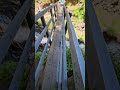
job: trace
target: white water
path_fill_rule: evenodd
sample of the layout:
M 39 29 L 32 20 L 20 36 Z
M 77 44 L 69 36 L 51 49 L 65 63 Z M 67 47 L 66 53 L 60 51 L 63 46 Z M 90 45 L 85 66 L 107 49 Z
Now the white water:
M 41 40 L 41 44 L 43 44 L 47 43 L 47 39 L 49 39 L 47 37 L 43 37 L 42 42 Z M 81 43 L 80 45 L 79 43 L 80 48 L 84 50 L 85 50 L 85 44 Z M 70 42 L 68 41 L 66 41 L 66 45 L 69 49 L 70 45 Z M 35 33 L 35 38 L 37 39 L 40 34 L 36 32 Z

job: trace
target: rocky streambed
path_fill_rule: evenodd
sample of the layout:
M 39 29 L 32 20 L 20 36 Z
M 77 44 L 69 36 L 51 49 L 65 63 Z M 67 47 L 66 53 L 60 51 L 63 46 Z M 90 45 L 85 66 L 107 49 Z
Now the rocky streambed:
M 107 46 L 109 54 L 110 54 L 111 59 L 114 66 L 115 71 L 119 82 L 120 84 L 120 44 L 117 40 L 116 37 L 111 36 L 106 34 L 107 33 L 103 33 Z

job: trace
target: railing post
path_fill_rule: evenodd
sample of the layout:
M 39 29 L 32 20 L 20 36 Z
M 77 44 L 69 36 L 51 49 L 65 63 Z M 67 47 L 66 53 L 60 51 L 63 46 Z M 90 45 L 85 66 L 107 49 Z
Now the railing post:
M 67 64 L 66 51 L 66 40 L 65 31 L 65 27 L 64 23 L 65 17 L 64 18 L 65 14 L 64 9 L 63 7 L 63 16 L 62 29 L 62 38 L 63 46 L 63 50 L 62 55 L 63 53 L 62 57 L 63 56 L 62 60 L 63 59 L 62 63 L 63 61 L 62 67 L 62 71 L 63 69 L 62 74 L 62 90 L 68 90 L 68 84 L 67 80 L 68 82 L 67 71 Z
M 54 27 L 54 30 L 55 30 L 55 20 L 54 20 L 54 16 L 52 20 L 52 23 Z M 53 14 L 52 9 L 50 9 L 50 13 L 51 13 L 51 18 Z M 55 13 L 55 12 L 54 12 Z M 55 14 L 56 15 L 56 14 Z
M 54 6 L 54 14 L 56 11 L 56 7 L 58 6 Z M 56 13 L 55 15 L 55 21 L 56 19 Z
M 66 21 L 65 30 L 65 35 L 67 32 L 67 23 Z M 70 13 L 69 14 L 71 19 L 72 14 Z
M 44 29 L 46 25 L 46 22 L 44 16 L 42 16 L 41 19 Z M 48 29 L 46 33 L 47 37 L 49 37 Z
M 33 24 L 34 22 L 34 18 L 31 8 L 30 8 L 26 16 L 27 22 L 30 29 L 32 29 Z M 21 6 L 22 6 L 25 0 L 20 0 Z M 32 7 L 32 6 L 31 5 L 31 7 Z

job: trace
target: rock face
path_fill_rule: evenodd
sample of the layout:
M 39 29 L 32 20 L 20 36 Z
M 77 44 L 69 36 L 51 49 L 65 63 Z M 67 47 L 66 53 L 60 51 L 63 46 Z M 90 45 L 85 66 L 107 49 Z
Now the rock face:
M 117 37 L 117 41 L 120 42 L 120 21 L 119 23 L 120 19 L 120 0 L 93 0 L 93 4 L 95 9 L 95 11 L 97 15 L 101 28 L 103 32 L 105 31 L 109 33 L 109 32 L 112 33 L 113 36 Z
M 6 30 L 8 26 L 8 25 L 12 20 L 16 14 L 20 7 L 20 0 L 0 0 L 0 38 Z M 24 25 L 22 24 L 17 33 L 14 39 L 14 41 L 21 42 L 21 43 L 25 41 L 25 39 L 26 41 L 30 32 L 30 30 L 29 29 L 26 21 L 23 21 L 23 23 L 26 23 Z

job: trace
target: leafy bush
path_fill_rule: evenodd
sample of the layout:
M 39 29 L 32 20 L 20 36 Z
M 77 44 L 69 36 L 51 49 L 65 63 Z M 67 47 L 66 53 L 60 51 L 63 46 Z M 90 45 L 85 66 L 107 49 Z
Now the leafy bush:
M 113 63 L 116 74 L 119 82 L 120 84 L 120 63 L 115 60 L 113 60 Z
M 5 62 L 7 63 L 0 65 L 0 80 L 5 81 L 7 82 L 11 80 L 14 74 L 17 64 L 16 62 L 12 61 L 8 62 Z
M 27 64 L 25 67 L 23 77 L 21 81 L 19 90 L 25 90 L 28 83 L 29 76 L 30 72 L 30 66 Z
M 35 56 L 35 63 L 37 63 L 40 59 L 41 55 L 42 57 L 42 52 L 40 51 L 36 53 Z M 47 56 L 45 56 L 43 64 L 45 64 L 47 60 L 48 54 L 45 55 Z
M 85 3 L 83 1 L 82 4 L 79 8 L 78 7 L 75 11 L 74 9 L 73 16 L 74 16 L 78 18 L 83 21 L 85 21 Z
M 73 75 L 72 62 L 71 53 L 70 48 L 67 48 L 66 52 L 67 62 L 67 73 L 68 77 L 72 76 Z
M 40 19 L 37 21 L 37 24 L 40 26 L 42 26 L 42 23 Z
M 66 52 L 67 62 L 67 73 L 68 77 L 71 77 L 73 74 L 72 61 L 71 53 L 70 48 L 67 48 Z M 85 57 L 85 52 L 82 48 L 81 52 L 82 50 L 83 57 Z
M 116 57 L 114 53 L 110 53 L 110 54 L 114 68 L 117 76 L 117 78 L 120 84 L 120 65 L 119 58 Z
M 35 62 L 38 62 L 41 56 L 42 56 L 42 52 L 40 51 L 36 53 L 35 56 Z

